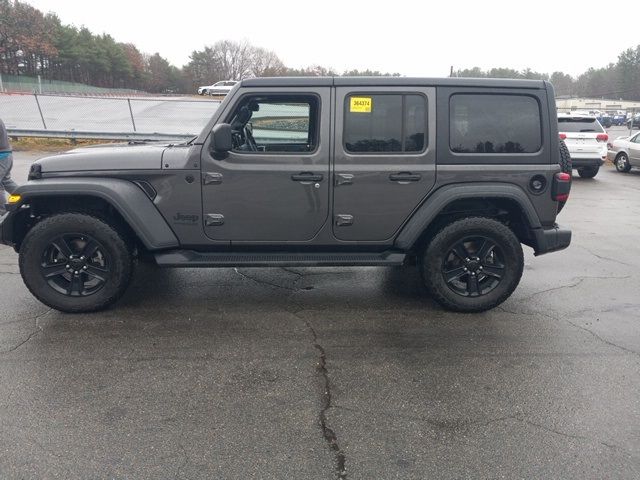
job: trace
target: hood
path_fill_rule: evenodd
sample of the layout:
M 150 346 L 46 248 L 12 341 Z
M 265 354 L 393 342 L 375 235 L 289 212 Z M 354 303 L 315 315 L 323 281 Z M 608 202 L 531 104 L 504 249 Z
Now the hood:
M 162 143 L 143 144 L 135 143 L 127 144 L 112 144 L 98 145 L 79 148 L 39 159 L 35 164 L 39 166 L 41 172 L 53 172 L 123 170 L 146 170 L 161 169 L 163 152 L 170 145 Z

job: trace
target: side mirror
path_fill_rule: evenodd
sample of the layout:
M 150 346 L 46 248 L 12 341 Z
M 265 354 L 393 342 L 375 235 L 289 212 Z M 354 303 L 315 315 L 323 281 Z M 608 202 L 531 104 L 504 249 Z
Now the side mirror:
M 224 123 L 214 125 L 212 130 L 213 140 L 213 149 L 217 152 L 227 152 L 233 149 L 232 137 L 232 128 L 230 124 Z

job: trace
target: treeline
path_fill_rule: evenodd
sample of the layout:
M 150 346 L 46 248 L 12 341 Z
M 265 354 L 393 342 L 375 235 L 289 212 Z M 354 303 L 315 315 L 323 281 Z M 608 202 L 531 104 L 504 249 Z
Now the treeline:
M 24 2 L 0 0 L 0 73 L 15 75 L 41 76 L 46 80 L 61 80 L 111 88 L 128 88 L 158 92 L 179 89 L 183 81 L 181 70 L 172 65 L 158 54 L 148 55 L 141 53 L 134 45 L 117 42 L 109 35 L 95 35 L 87 29 L 63 24 L 55 14 L 46 14 Z
M 58 80 L 82 83 L 101 87 L 134 89 L 157 93 L 192 93 L 198 85 L 208 85 L 220 80 L 236 80 L 253 76 L 303 76 L 336 75 L 340 73 L 326 67 L 314 66 L 298 69 L 289 67 L 273 52 L 247 43 L 224 40 L 192 52 L 189 62 L 181 68 L 172 65 L 158 53 L 151 55 L 141 52 L 132 44 L 117 42 L 108 34 L 96 35 L 87 29 L 63 24 L 55 14 L 46 14 L 24 2 L 9 0 L 0 0 L 0 74 L 40 76 L 45 80 Z M 494 68 L 486 71 L 477 67 L 452 72 L 453 76 L 477 77 L 548 79 L 553 83 L 559 96 L 573 96 L 619 98 L 640 101 L 640 45 L 620 53 L 618 61 L 601 68 L 592 68 L 576 78 L 563 72 L 541 73 L 528 69 L 521 71 L 508 68 Z M 400 74 L 366 70 L 348 70 L 341 75 L 387 75 L 400 76 Z
M 337 74 L 333 70 L 320 66 L 295 69 L 285 66 L 275 53 L 246 43 L 223 40 L 201 50 L 192 52 L 189 63 L 180 69 L 172 65 L 158 53 L 150 55 L 141 52 L 132 44 L 117 42 L 109 34 L 95 35 L 87 29 L 63 24 L 55 14 L 46 14 L 22 1 L 0 0 L 0 73 L 11 75 L 41 76 L 45 80 L 58 80 L 82 83 L 101 87 L 137 89 L 157 93 L 191 93 L 198 85 L 208 85 L 220 80 L 236 80 L 252 76 L 278 76 L 293 75 L 304 76 Z M 354 71 L 344 72 L 350 75 L 388 75 L 377 71 Z
M 542 79 L 551 81 L 554 85 L 557 96 L 572 96 L 615 99 L 640 100 L 640 44 L 636 47 L 627 49 L 620 54 L 616 63 L 611 63 L 605 67 L 599 68 L 592 68 L 575 78 L 563 72 L 541 73 L 528 69 L 521 71 L 508 68 L 495 68 L 488 70 L 483 70 L 477 67 L 455 71 L 452 76 L 469 77 Z

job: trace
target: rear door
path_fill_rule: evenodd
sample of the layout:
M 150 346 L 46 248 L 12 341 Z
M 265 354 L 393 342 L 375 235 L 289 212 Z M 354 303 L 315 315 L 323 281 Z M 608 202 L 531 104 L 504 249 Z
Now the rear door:
M 330 87 L 297 88 L 244 89 L 242 95 L 222 113 L 221 122 L 233 124 L 234 150 L 222 155 L 212 152 L 207 141 L 202 153 L 203 201 L 203 214 L 206 235 L 215 240 L 230 241 L 234 244 L 246 242 L 309 242 L 320 230 L 327 220 L 329 212 L 329 165 L 331 141 L 329 133 L 330 115 Z
M 435 182 L 435 89 L 431 87 L 341 87 L 336 88 L 335 118 L 335 152 L 333 210 L 334 218 L 333 231 L 336 238 L 348 241 L 382 241 L 392 239 L 403 223 L 431 190 Z

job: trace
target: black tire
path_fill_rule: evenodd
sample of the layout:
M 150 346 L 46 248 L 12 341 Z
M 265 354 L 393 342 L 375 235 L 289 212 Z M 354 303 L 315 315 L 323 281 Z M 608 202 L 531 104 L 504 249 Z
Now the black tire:
M 631 170 L 631 166 L 627 154 L 621 151 L 616 157 L 614 162 L 617 171 L 623 173 L 627 173 Z
M 572 162 L 569 150 L 564 140 L 559 140 L 559 162 L 562 172 L 571 174 L 572 170 Z
M 581 178 L 584 178 L 589 179 L 593 178 L 598 174 L 599 170 L 599 166 L 595 166 L 597 167 L 586 167 L 578 168 L 578 173 Z
M 69 313 L 90 312 L 103 309 L 117 301 L 124 293 L 131 279 L 134 264 L 131 246 L 125 240 L 126 236 L 120 233 L 113 227 L 102 220 L 86 214 L 76 213 L 63 213 L 48 217 L 36 224 L 27 234 L 20 247 L 19 258 L 20 272 L 27 287 L 36 298 L 46 305 L 60 311 Z
M 496 307 L 509 297 L 518 285 L 523 272 L 524 263 L 522 247 L 512 230 L 497 220 L 483 217 L 471 217 L 455 221 L 442 228 L 432 239 L 423 253 L 421 264 L 422 274 L 425 284 L 433 299 L 449 310 L 461 312 L 480 312 Z M 451 280 L 445 279 L 445 275 L 456 277 Z M 492 243 L 492 247 L 482 241 Z M 462 258 L 463 253 L 470 256 Z M 465 285 L 468 293 L 464 294 Z M 460 244 L 464 250 L 459 251 Z M 478 255 L 478 261 L 474 255 Z
M 570 175 L 572 174 L 572 161 L 569 150 L 564 140 L 560 139 L 559 142 L 559 164 L 562 172 L 567 173 Z M 559 201 L 558 208 L 558 213 L 560 213 L 566 204 L 566 200 L 562 201 Z

